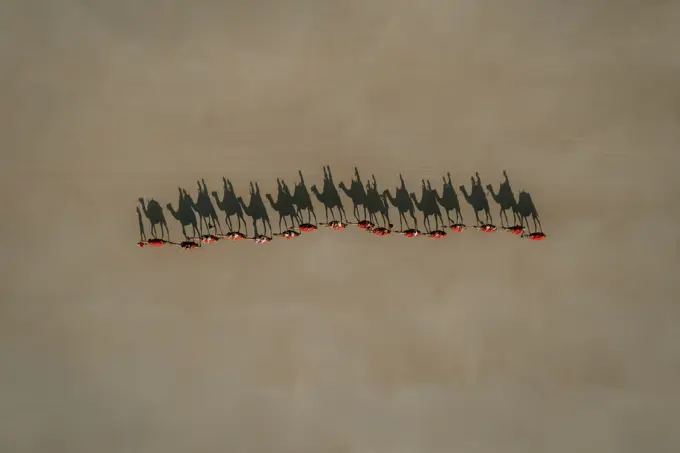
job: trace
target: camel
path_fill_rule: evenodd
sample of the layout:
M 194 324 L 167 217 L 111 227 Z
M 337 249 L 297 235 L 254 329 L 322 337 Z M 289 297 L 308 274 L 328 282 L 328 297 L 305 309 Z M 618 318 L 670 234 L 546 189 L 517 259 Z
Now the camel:
M 521 216 L 523 226 L 526 220 L 526 227 L 529 233 L 530 233 L 528 218 L 530 216 L 532 217 L 534 225 L 534 232 L 542 232 L 542 226 L 537 211 L 529 193 L 522 190 L 519 194 L 515 209 L 518 215 Z
M 191 240 L 187 240 L 180 243 L 172 243 L 173 245 L 177 245 L 183 249 L 186 250 L 191 250 L 196 249 L 201 247 L 201 243 L 195 242 Z
M 164 232 L 167 232 L 169 240 L 170 233 L 163 212 L 161 205 L 156 200 L 152 199 L 145 203 L 144 198 L 138 198 L 144 214 L 151 224 L 151 234 L 153 238 L 157 238 L 156 225 L 159 224 L 161 229 L 161 238 L 164 238 Z
M 251 238 L 248 238 L 248 240 L 252 240 L 253 241 L 257 244 L 264 244 L 268 243 L 272 241 L 272 237 L 268 236 L 265 234 L 262 235 L 257 235 Z
M 212 195 L 219 209 L 225 213 L 225 223 L 230 231 L 234 231 L 232 222 L 231 221 L 231 216 L 236 215 L 238 223 L 238 232 L 241 228 L 241 221 L 242 221 L 247 234 L 247 224 L 244 217 L 242 208 L 234 191 L 232 182 L 223 177 L 223 183 L 224 191 L 222 200 L 220 200 L 217 192 L 212 190 Z
M 520 237 L 523 239 L 528 239 L 536 241 L 544 240 L 547 236 L 545 233 L 542 232 L 526 233 L 524 231 Z
M 502 171 L 505 179 L 500 185 L 499 188 L 498 193 L 494 192 L 493 186 L 489 184 L 486 186 L 489 193 L 493 199 L 500 207 L 500 212 L 499 214 L 501 222 L 501 227 L 509 226 L 508 216 L 506 212 L 509 208 L 513 213 L 513 221 L 515 226 L 523 220 L 518 214 L 516 210 L 516 202 L 506 171 Z M 505 217 L 505 224 L 503 221 Z
M 203 180 L 197 182 L 199 192 L 195 203 L 193 203 L 193 208 L 199 216 L 200 220 L 200 229 L 202 233 L 202 224 L 205 222 L 209 234 L 211 228 L 215 228 L 216 233 L 219 226 L 220 233 L 223 233 L 220 222 L 210 199 L 205 181 Z M 214 221 L 214 225 L 210 223 Z
M 343 214 L 346 222 L 346 216 L 342 202 L 336 188 L 335 187 L 332 180 L 332 176 L 330 172 L 330 167 L 324 167 L 324 180 L 323 191 L 321 192 L 317 189 L 316 185 L 311 186 L 310 189 L 324 206 L 326 215 L 326 223 L 328 223 L 328 213 L 330 209 L 332 218 L 335 220 L 333 209 L 337 208 L 339 213 L 340 219 L 342 222 Z
M 341 230 L 346 228 L 349 224 L 349 223 L 341 221 L 336 220 L 332 220 L 332 221 L 326 223 L 324 222 L 320 223 L 319 225 L 323 227 L 329 228 L 333 230 Z
M 345 194 L 348 197 L 352 200 L 354 207 L 354 215 L 356 220 L 359 221 L 359 206 L 363 206 L 364 214 L 363 219 L 367 219 L 367 194 L 361 181 L 357 167 L 355 167 L 355 178 L 351 182 L 349 190 L 343 182 L 340 182 L 338 186 Z
M 369 231 L 376 227 L 375 223 L 369 220 L 361 220 L 363 221 L 353 222 L 352 222 L 348 224 L 355 225 L 361 229 Z
M 181 223 L 182 227 L 182 232 L 186 239 L 190 239 L 185 230 L 185 226 L 192 225 L 194 238 L 200 235 L 197 225 L 197 222 L 195 214 L 192 208 L 192 203 L 184 195 L 181 188 L 179 188 L 179 192 L 178 211 L 175 211 L 171 203 L 167 203 L 166 207 L 173 217 Z
M 260 193 L 259 185 L 256 183 L 254 188 L 252 181 L 250 184 L 250 198 L 249 203 L 247 206 L 242 198 L 238 196 L 238 201 L 246 215 L 248 215 L 253 220 L 254 233 L 255 237 L 259 236 L 257 230 L 257 219 L 262 222 L 264 229 L 264 233 L 266 236 L 267 227 L 268 225 L 271 234 L 271 226 L 268 214 Z
M 314 207 L 308 191 L 301 171 L 299 170 L 300 182 L 295 184 L 293 195 L 293 203 L 297 209 L 300 220 L 302 220 L 302 216 L 301 211 L 306 210 L 308 214 L 308 224 L 311 224 L 311 217 L 314 216 L 314 223 L 318 223 L 314 210 Z
M 277 234 L 278 233 L 273 233 L 273 236 L 283 237 L 284 239 L 288 239 L 288 240 L 297 238 L 298 237 L 302 234 L 301 232 L 291 229 L 289 230 L 283 231 Z
M 424 234 L 415 228 L 411 229 L 409 229 L 401 231 L 394 231 L 395 234 L 403 235 L 403 236 L 411 238 L 422 236 Z
M 472 206 L 475 213 L 476 220 L 478 225 L 482 223 L 479 217 L 479 212 L 483 211 L 485 214 L 485 219 L 487 224 L 492 224 L 493 222 L 489 209 L 489 205 L 480 181 L 479 175 L 477 172 L 477 182 L 474 177 L 471 177 L 472 187 L 470 195 L 466 190 L 465 186 L 461 185 L 460 189 L 466 201 Z
M 397 208 L 399 212 L 400 230 L 403 230 L 403 222 L 407 224 L 407 229 L 410 229 L 410 225 L 405 215 L 407 212 L 413 220 L 415 225 L 416 230 L 418 227 L 417 220 L 415 216 L 415 210 L 413 202 L 410 197 L 405 185 L 402 175 L 400 173 L 401 187 L 396 188 L 395 195 L 393 198 L 388 189 L 384 191 L 383 195 L 393 206 Z
M 293 202 L 293 197 L 284 182 L 283 182 L 277 178 L 278 192 L 276 202 L 270 194 L 266 194 L 266 197 L 272 207 L 279 215 L 279 226 L 280 234 L 282 231 L 281 226 L 282 220 L 286 226 L 286 230 L 288 230 L 288 223 L 285 218 L 289 216 L 291 223 L 291 227 L 295 227 L 295 220 L 297 219 L 299 224 L 299 217 Z
M 464 224 L 463 217 L 461 213 L 459 200 L 451 180 L 451 175 L 447 171 L 448 180 L 444 177 L 442 177 L 443 183 L 443 188 L 441 197 L 437 196 L 438 203 L 445 209 L 448 219 L 451 224 L 459 225 Z M 450 211 L 455 211 L 456 219 L 454 222 L 450 215 Z
M 377 227 L 367 231 L 371 234 L 377 236 L 386 236 L 391 234 L 392 232 L 393 225 L 388 223 L 387 227 Z

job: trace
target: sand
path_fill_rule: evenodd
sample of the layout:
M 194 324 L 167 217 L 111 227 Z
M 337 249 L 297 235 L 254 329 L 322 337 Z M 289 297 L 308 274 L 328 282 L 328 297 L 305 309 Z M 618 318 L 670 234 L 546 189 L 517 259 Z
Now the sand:
M 679 150 L 680 5 L 676 2 L 486 0 L 221 2 L 10 0 L 0 6 L 2 196 L 2 278 L 0 301 L 0 452 L 331 452 L 388 453 L 675 452 L 680 444 L 680 354 L 677 208 Z M 322 184 L 322 165 L 331 165 L 335 180 L 349 182 L 356 165 L 366 180 L 374 174 L 381 190 L 398 186 L 400 172 L 415 193 L 425 177 L 441 192 L 441 177 L 450 171 L 455 185 L 466 184 L 475 172 L 496 188 L 506 169 L 515 192 L 530 191 L 548 239 L 542 242 L 523 241 L 504 233 L 463 232 L 441 241 L 370 237 L 360 231 L 323 231 L 259 247 L 251 243 L 219 243 L 191 253 L 172 248 L 138 249 L 137 198 L 177 203 L 177 186 L 196 194 L 196 179 L 205 178 L 209 190 L 221 191 L 223 175 L 246 200 L 249 181 L 257 181 L 264 193 L 275 193 L 277 176 L 292 185 L 301 169 L 309 184 Z M 180 224 L 167 214 L 172 237 L 180 240 Z M 472 224 L 472 209 L 464 204 L 463 215 Z

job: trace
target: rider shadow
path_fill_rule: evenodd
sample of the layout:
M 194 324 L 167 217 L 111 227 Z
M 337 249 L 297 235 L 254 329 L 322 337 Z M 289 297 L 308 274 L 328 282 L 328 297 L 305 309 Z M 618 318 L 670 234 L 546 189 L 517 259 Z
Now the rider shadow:
M 241 232 L 241 222 L 243 222 L 244 229 L 244 233 L 247 234 L 247 225 L 241 205 L 238 200 L 240 199 L 235 193 L 233 185 L 230 180 L 223 177 L 223 196 L 221 201 L 218 194 L 216 191 L 212 191 L 211 193 L 218 207 L 225 215 L 225 223 L 231 232 Z M 238 222 L 238 229 L 234 230 L 231 218 L 235 215 Z
M 349 189 L 342 181 L 337 185 L 353 203 L 353 213 L 357 221 L 366 220 L 367 218 L 367 193 L 364 185 L 361 180 L 357 166 L 354 169 L 354 177 L 351 181 Z M 363 209 L 363 218 L 359 218 L 360 213 L 359 209 L 360 205 Z
M 380 214 L 383 226 L 390 228 L 389 210 L 387 203 L 386 196 L 378 191 L 376 179 L 374 175 L 372 175 L 372 179 L 373 185 L 369 180 L 366 184 L 366 198 L 365 205 L 369 214 L 369 218 L 375 225 L 379 225 L 377 215 Z
M 395 194 L 393 197 L 387 188 L 383 193 L 384 196 L 388 202 L 398 210 L 399 214 L 400 230 L 404 230 L 403 226 L 404 222 L 409 230 L 411 227 L 406 216 L 407 212 L 414 223 L 414 228 L 418 229 L 418 223 L 415 214 L 415 209 L 413 201 L 410 197 L 402 175 L 399 175 L 401 186 L 396 188 Z
M 333 220 L 336 220 L 334 212 L 334 208 L 338 210 L 340 221 L 346 221 L 347 219 L 343 204 L 337 189 L 334 183 L 331 171 L 330 166 L 324 166 L 324 178 L 322 190 L 320 193 L 316 185 L 311 186 L 310 189 L 315 195 L 318 200 L 324 205 L 326 216 L 326 223 L 328 223 L 328 212 L 330 211 Z
M 504 180 L 500 184 L 497 192 L 495 192 L 492 185 L 488 184 L 486 187 L 488 192 L 494 201 L 498 204 L 500 209 L 499 214 L 501 227 L 510 227 L 510 225 L 507 214 L 507 210 L 511 210 L 513 214 L 513 225 L 521 225 L 522 221 L 522 217 L 518 213 L 517 208 L 517 204 L 506 170 L 503 171 Z
M 138 221 L 140 236 L 140 242 L 145 242 L 147 239 L 143 220 L 142 213 L 139 207 L 136 207 L 136 209 L 138 217 Z
M 179 195 L 178 206 L 177 210 L 174 209 L 171 203 L 166 204 L 166 208 L 175 219 L 180 222 L 185 239 L 189 240 L 190 239 L 186 232 L 186 227 L 191 226 L 194 237 L 200 236 L 200 232 L 198 227 L 196 215 L 193 209 L 193 201 L 186 191 L 182 188 L 178 188 Z
M 277 178 L 277 198 L 275 201 L 271 194 L 266 194 L 266 197 L 272 207 L 279 215 L 279 232 L 282 233 L 283 231 L 281 227 L 282 221 L 288 231 L 289 230 L 288 221 L 289 219 L 291 223 L 290 228 L 295 228 L 295 222 L 301 223 L 297 210 L 294 204 L 294 199 L 287 184 L 281 179 Z
M 298 213 L 299 220 L 303 222 L 302 211 L 307 211 L 308 217 L 307 223 L 311 223 L 312 215 L 314 218 L 314 225 L 318 222 L 314 210 L 314 206 L 308 190 L 301 169 L 299 172 L 300 182 L 295 184 L 292 203 L 295 205 Z
M 262 223 L 264 230 L 264 235 L 267 235 L 267 228 L 268 226 L 270 235 L 272 234 L 272 230 L 270 221 L 267 210 L 261 195 L 259 184 L 257 183 L 250 182 L 250 199 L 247 206 L 241 197 L 238 198 L 239 203 L 245 214 L 250 217 L 253 222 L 254 236 L 259 236 L 257 225 L 258 219 Z
M 165 234 L 167 231 L 168 241 L 170 235 L 167 223 L 161 205 L 156 200 L 152 199 L 145 201 L 145 199 L 140 197 L 138 200 L 141 205 L 142 211 L 144 215 L 150 223 L 150 229 L 151 237 L 155 239 L 158 238 L 156 228 L 157 224 L 161 230 L 161 239 L 165 239 Z

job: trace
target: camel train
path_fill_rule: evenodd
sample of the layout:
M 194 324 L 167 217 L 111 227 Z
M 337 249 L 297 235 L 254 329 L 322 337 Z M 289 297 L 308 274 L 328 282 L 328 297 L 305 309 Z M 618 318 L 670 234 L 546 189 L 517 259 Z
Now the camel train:
M 461 198 L 473 209 L 474 223 L 469 227 L 488 234 L 501 230 L 526 239 L 537 241 L 546 239 L 537 210 L 529 193 L 522 190 L 515 196 L 506 171 L 502 172 L 503 178 L 495 188 L 492 184 L 483 185 L 479 173 L 471 176 L 469 188 L 461 184 L 456 191 L 450 172 L 441 177 L 441 192 L 428 179 L 421 179 L 421 195 L 409 191 L 402 175 L 393 190 L 388 189 L 380 190 L 374 175 L 364 181 L 357 167 L 349 183 L 342 181 L 336 184 L 329 166 L 324 166 L 321 190 L 315 183 L 308 187 L 302 172 L 298 172 L 298 179 L 291 190 L 284 179 L 277 178 L 277 194 L 266 193 L 263 197 L 258 183 L 251 181 L 248 204 L 237 194 L 231 181 L 224 176 L 222 194 L 209 190 L 204 179 L 197 181 L 197 193 L 195 198 L 179 186 L 177 204 L 166 203 L 165 210 L 181 225 L 183 240 L 178 242 L 170 241 L 170 233 L 163 208 L 155 199 L 140 198 L 137 211 L 140 234 L 139 247 L 172 245 L 191 250 L 225 239 L 266 244 L 278 237 L 290 240 L 323 227 L 333 230 L 343 230 L 352 225 L 375 236 L 396 235 L 409 238 L 424 237 L 439 239 L 447 237 L 447 231 L 461 232 L 467 229 L 461 209 Z M 278 214 L 278 232 L 273 232 L 265 199 L 272 210 Z M 314 206 L 313 198 L 323 205 L 326 221 L 318 222 Z M 354 221 L 348 220 L 341 192 L 351 202 Z M 395 209 L 398 216 L 399 230 L 390 221 L 390 207 Z M 495 204 L 499 226 L 494 223 L 490 198 Z M 422 213 L 421 230 L 415 211 Z M 247 218 L 252 221 L 252 234 L 249 234 Z M 147 223 L 150 233 L 147 238 Z

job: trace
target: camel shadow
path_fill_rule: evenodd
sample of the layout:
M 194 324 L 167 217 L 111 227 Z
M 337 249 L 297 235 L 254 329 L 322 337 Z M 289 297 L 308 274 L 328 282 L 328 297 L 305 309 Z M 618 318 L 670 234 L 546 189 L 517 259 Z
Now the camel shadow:
M 463 217 L 461 212 L 460 203 L 452 182 L 450 173 L 447 173 L 447 177 L 442 177 L 443 183 L 442 196 L 437 198 L 438 203 L 443 207 L 446 212 L 448 221 L 453 225 L 464 225 Z M 451 211 L 455 212 L 455 222 L 451 217 Z
M 217 235 L 217 230 L 219 227 L 219 232 L 223 234 L 223 230 L 215 209 L 211 201 L 209 193 L 204 178 L 200 181 L 197 181 L 198 193 L 196 201 L 193 205 L 193 208 L 199 216 L 200 230 L 202 231 L 203 222 L 206 225 L 208 234 L 211 234 L 210 230 L 212 227 Z
M 503 171 L 504 180 L 499 185 L 498 192 L 495 192 L 492 185 L 488 184 L 486 187 L 490 196 L 498 204 L 500 209 L 499 212 L 501 227 L 508 227 L 522 224 L 522 219 L 517 210 L 517 204 L 506 170 Z M 513 224 L 510 225 L 507 214 L 507 210 L 511 210 L 513 215 Z
M 238 196 L 238 201 L 245 214 L 250 217 L 253 223 L 254 232 L 254 236 L 259 236 L 257 225 L 258 219 L 262 223 L 264 230 L 264 235 L 267 235 L 267 228 L 268 226 L 270 235 L 273 234 L 270 221 L 267 210 L 261 195 L 259 184 L 257 183 L 250 182 L 250 199 L 248 205 L 246 205 L 242 198 Z
M 223 177 L 223 195 L 221 201 L 218 194 L 216 191 L 212 191 L 211 193 L 218 207 L 225 215 L 225 225 L 229 228 L 230 232 L 241 232 L 241 222 L 243 222 L 244 232 L 247 236 L 247 225 L 242 207 L 239 202 L 239 198 L 235 193 L 233 185 L 230 180 Z M 238 226 L 237 230 L 234 230 L 231 218 L 235 215 L 238 222 Z
M 543 232 L 537 209 L 534 204 L 531 196 L 528 192 L 521 190 L 519 194 L 515 209 L 518 215 L 521 219 L 521 224 L 523 227 L 526 222 L 526 229 L 531 233 L 529 226 L 529 217 L 532 218 L 534 226 L 534 232 Z
M 185 239 L 189 240 L 189 237 L 186 232 L 186 227 L 191 225 L 193 237 L 197 237 L 200 236 L 200 231 L 198 227 L 196 215 L 193 209 L 193 201 L 186 191 L 182 188 L 178 188 L 179 198 L 176 211 L 170 202 L 166 206 L 167 209 L 174 218 L 180 222 Z
M 414 228 L 418 229 L 418 223 L 415 214 L 415 207 L 413 201 L 409 195 L 409 192 L 406 186 L 402 175 L 400 173 L 399 178 L 400 178 L 401 186 L 395 189 L 395 194 L 393 197 L 387 189 L 383 192 L 383 195 L 388 202 L 398 210 L 399 214 L 400 230 L 404 230 L 403 225 L 405 222 L 409 230 L 411 227 L 406 216 L 407 212 L 414 223 Z
M 374 175 L 372 175 L 372 186 L 371 181 L 367 181 L 366 186 L 366 195 L 365 206 L 368 211 L 370 221 L 375 225 L 381 225 L 378 221 L 378 213 L 382 221 L 382 226 L 390 228 L 389 212 L 386 195 L 380 193 L 377 187 L 377 183 Z
M 351 181 L 349 189 L 342 181 L 337 185 L 353 203 L 353 211 L 356 221 L 367 220 L 367 193 L 363 184 L 357 167 L 354 167 L 354 177 Z M 358 217 L 360 213 L 359 206 L 363 207 L 363 218 Z
M 291 228 L 295 228 L 295 221 L 299 224 L 301 223 L 299 215 L 294 203 L 294 197 L 284 180 L 277 178 L 277 198 L 275 201 L 271 194 L 267 193 L 266 197 L 272 207 L 279 214 L 279 229 L 281 234 L 283 232 L 281 225 L 283 221 L 287 231 L 289 230 L 288 223 L 289 219 L 291 223 Z
M 438 202 L 439 196 L 436 190 L 432 189 L 430 181 L 421 180 L 421 198 L 419 201 L 414 193 L 411 191 L 410 196 L 414 203 L 416 208 L 422 213 L 424 219 L 423 223 L 427 232 L 432 231 L 430 220 L 430 217 L 433 217 L 435 221 L 435 231 L 439 231 L 439 222 L 444 226 L 444 222 Z
M 140 197 L 139 200 L 144 215 L 150 223 L 151 228 L 150 229 L 151 237 L 155 239 L 158 238 L 157 234 L 156 225 L 160 226 L 161 232 L 161 239 L 165 239 L 165 234 L 167 231 L 167 236 L 169 241 L 170 235 L 167 223 L 161 205 L 154 199 L 150 199 L 145 202 L 145 199 Z
M 482 212 L 485 214 L 485 220 L 484 224 L 491 225 L 494 223 L 489 209 L 489 204 L 480 179 L 479 173 L 476 173 L 476 181 L 475 177 L 471 177 L 472 188 L 469 194 L 464 186 L 461 184 L 460 189 L 467 203 L 473 208 L 478 226 L 482 223 L 479 217 L 479 213 Z
M 302 221 L 302 210 L 307 211 L 309 224 L 313 215 L 314 219 L 314 225 L 318 222 L 314 210 L 313 203 L 308 190 L 301 169 L 299 171 L 300 182 L 295 184 L 292 202 L 297 210 L 300 221 Z
M 336 220 L 334 210 L 337 209 L 339 214 L 340 221 L 348 222 L 342 201 L 334 183 L 331 171 L 330 166 L 324 166 L 324 178 L 322 190 L 320 193 L 316 185 L 313 185 L 309 188 L 319 201 L 324 205 L 326 217 L 326 224 L 329 221 L 328 216 L 329 210 L 334 221 Z

